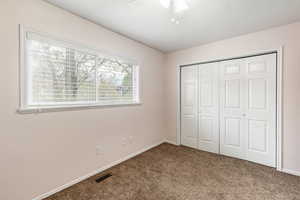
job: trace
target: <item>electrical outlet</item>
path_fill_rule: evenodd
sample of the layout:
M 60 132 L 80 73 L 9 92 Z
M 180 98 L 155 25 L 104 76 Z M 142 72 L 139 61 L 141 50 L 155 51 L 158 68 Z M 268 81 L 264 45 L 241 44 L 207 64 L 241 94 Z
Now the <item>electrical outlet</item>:
M 126 138 L 122 138 L 122 145 L 125 146 L 129 143 L 128 142 Z
M 133 143 L 134 138 L 133 137 L 131 134 L 129 137 L 129 143 Z
M 103 154 L 103 152 L 101 146 L 96 146 L 96 155 L 98 156 L 102 156 Z

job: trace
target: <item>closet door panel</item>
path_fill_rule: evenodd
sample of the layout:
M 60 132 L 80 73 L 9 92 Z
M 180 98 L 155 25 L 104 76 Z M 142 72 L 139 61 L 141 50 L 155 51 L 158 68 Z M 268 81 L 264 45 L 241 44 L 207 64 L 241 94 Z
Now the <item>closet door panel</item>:
M 276 165 L 276 54 L 269 54 L 271 55 L 266 55 L 248 58 L 244 59 L 246 70 L 245 78 L 246 80 L 246 104 L 245 115 L 246 128 L 245 132 L 247 141 L 246 150 L 248 160 L 270 166 L 275 167 Z
M 185 67 L 181 69 L 181 144 L 187 146 L 195 148 L 197 148 L 197 141 L 198 137 L 197 132 L 197 103 L 196 98 L 197 100 L 197 70 L 196 66 L 192 66 L 190 67 Z
M 225 155 L 239 158 L 243 159 L 245 156 L 245 152 L 244 148 L 245 144 L 245 137 L 244 133 L 245 125 L 243 118 L 243 111 L 245 107 L 244 101 L 245 93 L 243 89 L 245 85 L 243 73 L 244 74 L 245 69 L 244 64 L 241 60 L 232 60 L 228 61 L 220 62 L 220 89 L 221 87 L 220 96 L 220 150 L 221 154 Z
M 218 80 L 218 63 L 212 63 L 206 64 L 199 65 L 198 70 L 198 131 L 198 149 L 202 150 L 215 153 L 219 153 L 219 104 L 218 97 L 219 99 Z

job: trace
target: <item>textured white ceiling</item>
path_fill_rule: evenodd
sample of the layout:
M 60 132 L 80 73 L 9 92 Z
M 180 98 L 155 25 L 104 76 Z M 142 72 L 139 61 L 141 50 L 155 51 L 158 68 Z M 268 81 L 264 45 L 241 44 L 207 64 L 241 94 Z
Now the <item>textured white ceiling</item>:
M 160 5 L 160 0 L 45 0 L 51 3 L 92 21 L 121 34 L 164 52 L 170 52 L 236 36 L 298 21 L 300 21 L 300 0 L 189 0 L 190 9 L 186 13 L 179 26 L 170 22 L 169 11 Z

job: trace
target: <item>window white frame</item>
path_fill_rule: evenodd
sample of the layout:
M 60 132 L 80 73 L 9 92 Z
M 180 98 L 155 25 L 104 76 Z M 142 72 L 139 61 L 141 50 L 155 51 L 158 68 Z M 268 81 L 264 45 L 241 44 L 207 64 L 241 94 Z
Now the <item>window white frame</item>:
M 81 45 L 75 42 L 65 40 L 30 28 L 19 25 L 19 107 L 17 112 L 21 114 L 25 114 L 47 112 L 55 112 L 60 111 L 86 109 L 106 107 L 132 106 L 137 105 L 141 105 L 141 93 L 140 88 L 141 83 L 140 78 L 141 73 L 140 70 L 140 63 L 134 60 L 126 58 L 123 56 L 113 56 L 113 54 L 107 53 L 102 53 L 106 51 L 93 49 L 92 48 Z M 93 102 L 84 103 L 86 102 L 78 102 L 74 103 L 70 102 L 65 102 L 62 104 L 57 104 L 41 106 L 41 105 L 35 107 L 33 106 L 28 106 L 28 101 L 29 93 L 28 88 L 30 88 L 28 81 L 28 76 L 30 80 L 31 73 L 28 70 L 26 58 L 26 37 L 27 33 L 31 33 L 43 36 L 49 41 L 53 41 L 54 44 L 57 43 L 66 47 L 77 49 L 92 54 L 96 55 L 100 55 L 106 58 L 111 59 L 119 59 L 135 66 L 134 70 L 133 77 L 136 87 L 136 93 L 134 101 L 126 102 L 115 102 L 111 101 L 106 103 Z

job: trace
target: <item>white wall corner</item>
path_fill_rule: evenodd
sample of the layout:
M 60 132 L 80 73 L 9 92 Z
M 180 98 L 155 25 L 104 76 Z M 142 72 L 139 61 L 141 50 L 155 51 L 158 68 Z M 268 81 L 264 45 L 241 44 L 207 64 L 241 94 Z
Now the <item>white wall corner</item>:
M 177 142 L 170 140 L 166 139 L 165 142 L 166 143 L 174 145 L 179 146 L 177 143 Z

